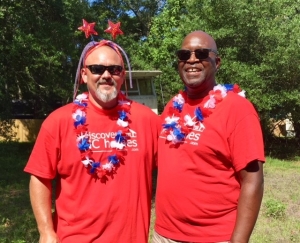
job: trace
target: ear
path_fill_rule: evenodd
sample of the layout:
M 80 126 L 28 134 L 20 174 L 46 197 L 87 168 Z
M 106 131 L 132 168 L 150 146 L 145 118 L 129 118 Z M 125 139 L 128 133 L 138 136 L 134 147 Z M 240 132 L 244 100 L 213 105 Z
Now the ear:
M 218 56 L 217 55 L 215 60 L 216 66 L 216 71 L 220 68 L 221 64 L 221 58 Z
M 82 68 L 81 71 L 81 82 L 87 83 L 87 73 L 86 68 Z

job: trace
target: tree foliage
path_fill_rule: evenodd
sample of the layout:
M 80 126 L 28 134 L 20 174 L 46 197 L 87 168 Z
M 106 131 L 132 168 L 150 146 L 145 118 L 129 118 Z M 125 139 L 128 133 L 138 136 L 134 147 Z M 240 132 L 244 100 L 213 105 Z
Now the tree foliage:
M 260 114 L 266 135 L 268 131 L 269 118 L 281 119 L 291 112 L 297 129 L 299 125 L 300 96 L 297 82 L 300 77 L 299 63 L 300 53 L 299 45 L 300 1 L 283 0 L 273 1 L 262 0 L 258 1 L 243 0 L 227 1 L 210 1 L 192 0 L 182 1 L 170 0 L 161 14 L 155 18 L 147 42 L 143 45 L 144 49 L 140 51 L 141 55 L 147 53 L 149 62 L 151 67 L 163 69 L 164 75 L 162 79 L 164 95 L 169 98 L 177 92 L 180 81 L 178 80 L 174 58 L 174 53 L 176 49 L 180 48 L 180 44 L 184 36 L 191 31 L 201 29 L 212 35 L 216 40 L 222 60 L 222 66 L 217 76 L 218 82 L 223 83 L 237 83 L 247 91 L 248 98 L 254 103 Z M 299 137 L 300 130 L 296 130 Z
M 111 38 L 105 31 L 108 19 L 114 22 L 120 21 L 124 35 L 118 37 L 117 41 L 129 55 L 133 69 L 160 69 L 163 73 L 156 82 L 160 111 L 166 102 L 183 87 L 177 72 L 177 61 L 174 53 L 179 48 L 185 35 L 194 30 L 203 30 L 214 36 L 223 62 L 217 76 L 218 83 L 237 83 L 247 91 L 247 96 L 255 105 L 263 122 L 265 132 L 270 118 L 281 119 L 291 112 L 297 131 L 297 136 L 300 136 L 300 96 L 297 83 L 299 79 L 300 41 L 299 33 L 300 13 L 300 0 L 230 0 L 226 1 L 208 0 L 123 0 L 97 0 L 91 1 L 63 0 L 39 0 L 35 1 L 17 0 L 1 0 L 0 13 L 0 21 L 2 28 L 0 34 L 0 49 L 2 54 L 0 58 L 0 109 L 2 118 L 11 112 L 10 106 L 11 100 L 33 100 L 32 109 L 36 117 L 42 116 L 53 107 L 53 102 L 58 100 L 65 104 L 72 96 L 72 87 L 78 60 L 83 47 L 88 41 L 77 29 L 82 23 L 83 18 L 90 22 L 97 22 L 96 29 L 100 38 Z
M 0 16 L 0 21 L 2 28 L 0 42 L 1 55 L 0 60 L 1 75 L 0 80 L 0 85 L 1 95 L 3 99 L 17 101 L 21 100 L 30 103 L 30 111 L 27 112 L 33 113 L 35 117 L 41 117 L 55 106 L 55 102 L 65 102 L 71 96 L 70 92 L 72 85 L 72 77 L 74 70 L 74 61 L 77 54 L 76 45 L 81 42 L 75 33 L 80 17 L 76 15 L 81 7 L 81 9 L 87 8 L 87 3 L 72 0 L 66 1 L 35 1 L 17 0 L 15 1 L 3 0 L 1 5 Z M 3 104 L 4 109 L 8 109 L 10 102 Z

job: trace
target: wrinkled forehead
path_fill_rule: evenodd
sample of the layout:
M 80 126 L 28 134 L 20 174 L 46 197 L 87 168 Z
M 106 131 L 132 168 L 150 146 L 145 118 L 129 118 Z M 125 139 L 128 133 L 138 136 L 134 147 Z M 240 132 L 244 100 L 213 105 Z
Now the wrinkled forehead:
M 204 32 L 200 32 L 193 32 L 185 37 L 185 38 L 182 43 L 182 49 L 191 49 L 204 48 L 208 48 L 212 49 L 217 50 L 216 44 L 213 38 L 209 35 Z

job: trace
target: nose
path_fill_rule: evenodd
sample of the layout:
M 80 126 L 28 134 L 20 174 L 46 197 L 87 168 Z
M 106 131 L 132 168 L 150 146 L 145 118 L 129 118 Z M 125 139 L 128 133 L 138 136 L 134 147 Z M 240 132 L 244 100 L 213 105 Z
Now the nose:
M 190 54 L 191 52 L 189 59 L 188 58 L 187 62 L 193 62 L 191 63 L 196 62 L 200 60 L 196 57 L 195 52 L 196 51 L 191 51 Z
M 111 78 L 111 74 L 109 73 L 107 69 L 106 69 L 102 75 L 101 74 L 101 78 L 106 79 L 110 79 Z

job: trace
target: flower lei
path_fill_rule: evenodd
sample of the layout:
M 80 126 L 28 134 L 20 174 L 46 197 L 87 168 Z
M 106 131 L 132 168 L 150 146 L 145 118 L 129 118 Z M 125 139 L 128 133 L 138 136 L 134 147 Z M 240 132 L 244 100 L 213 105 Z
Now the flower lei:
M 127 143 L 129 128 L 129 120 L 127 115 L 130 113 L 130 107 L 131 103 L 123 94 L 119 93 L 118 96 L 118 112 L 119 116 L 117 120 L 117 124 L 121 127 L 116 133 L 115 140 L 110 142 L 110 146 L 113 150 L 113 154 L 109 155 L 106 162 L 95 161 L 92 157 L 93 153 L 91 149 L 91 145 L 87 126 L 86 121 L 86 117 L 88 102 L 88 93 L 84 93 L 77 96 L 73 103 L 74 105 L 72 113 L 72 117 L 74 121 L 75 132 L 77 136 L 76 140 L 77 146 L 81 154 L 81 160 L 83 164 L 87 169 L 89 174 L 93 176 L 98 179 L 105 179 L 107 175 L 111 175 L 115 173 L 117 168 L 124 160 L 124 156 L 127 153 L 125 149 Z
M 163 132 L 166 136 L 166 140 L 174 144 L 178 144 L 183 143 L 185 138 L 193 127 L 195 125 L 198 123 L 200 127 L 204 128 L 203 122 L 204 118 L 208 117 L 212 113 L 212 109 L 214 109 L 227 95 L 227 93 L 231 91 L 238 94 L 243 97 L 245 97 L 245 91 L 240 89 L 237 84 L 227 84 L 223 85 L 219 84 L 212 89 L 207 96 L 203 98 L 204 103 L 203 107 L 196 107 L 194 112 L 194 116 L 193 118 L 188 114 L 184 116 L 182 121 L 180 112 L 181 114 L 187 96 L 186 92 L 181 92 L 173 98 L 173 106 L 169 108 L 169 116 L 165 118 L 166 123 L 163 124 Z

